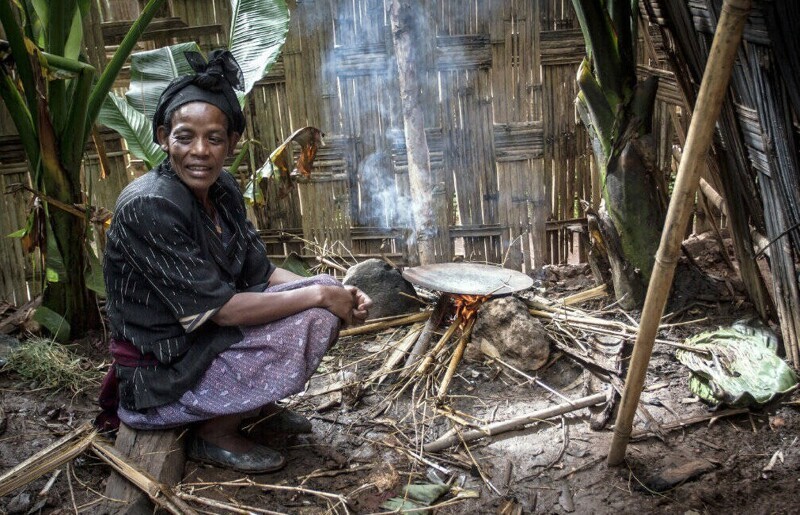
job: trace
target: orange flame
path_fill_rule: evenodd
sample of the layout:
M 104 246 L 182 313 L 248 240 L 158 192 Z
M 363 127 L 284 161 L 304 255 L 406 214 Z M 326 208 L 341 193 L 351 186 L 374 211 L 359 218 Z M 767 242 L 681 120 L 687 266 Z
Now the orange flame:
M 456 308 L 456 319 L 459 320 L 461 325 L 464 326 L 471 320 L 476 317 L 478 311 L 481 305 L 491 297 L 490 295 L 463 295 L 453 295 L 453 302 Z

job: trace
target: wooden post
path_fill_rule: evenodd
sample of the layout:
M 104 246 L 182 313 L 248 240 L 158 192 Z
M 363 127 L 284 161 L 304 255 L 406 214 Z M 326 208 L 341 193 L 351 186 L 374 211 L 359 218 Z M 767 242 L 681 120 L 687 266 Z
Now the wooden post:
M 150 474 L 154 479 L 168 486 L 174 486 L 181 481 L 186 458 L 184 448 L 185 439 L 181 437 L 186 429 L 176 429 L 157 431 L 141 431 L 135 430 L 121 423 L 114 448 L 122 455 L 136 462 L 139 467 Z M 109 513 L 132 515 L 143 515 L 153 513 L 153 506 L 147 494 L 116 472 L 112 472 L 105 491 Z
M 407 0 L 392 0 L 390 14 L 395 56 L 397 62 L 408 164 L 408 173 L 413 207 L 414 229 L 416 241 L 417 255 L 409 248 L 409 260 L 413 261 L 418 256 L 418 264 L 424 265 L 436 263 L 435 252 L 436 230 L 433 188 L 435 183 L 432 179 L 429 150 L 424 129 L 424 115 L 420 99 L 420 83 L 417 75 L 418 61 L 416 53 L 420 48 L 414 10 L 418 3 Z
M 607 461 L 610 466 L 621 464 L 624 459 L 626 447 L 631 434 L 633 420 L 640 397 L 656 334 L 671 286 L 683 236 L 686 229 L 699 180 L 699 172 L 704 163 L 723 101 L 725 97 L 735 58 L 752 0 L 725 0 L 715 34 L 698 95 L 676 180 L 647 293 L 640 324 L 626 380 L 619 411 L 614 427 L 614 434 Z

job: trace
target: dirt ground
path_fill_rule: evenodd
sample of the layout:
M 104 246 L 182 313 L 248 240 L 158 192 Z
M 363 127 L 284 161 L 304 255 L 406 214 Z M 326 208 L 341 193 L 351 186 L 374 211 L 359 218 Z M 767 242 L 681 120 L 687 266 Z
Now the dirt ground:
M 288 466 L 276 473 L 245 478 L 240 474 L 187 461 L 181 491 L 242 507 L 242 512 L 319 513 L 376 513 L 390 511 L 380 506 L 388 499 L 401 496 L 404 484 L 448 482 L 450 490 L 434 502 L 436 513 L 676 513 L 683 514 L 746 513 L 751 514 L 800 513 L 796 493 L 800 487 L 800 395 L 796 392 L 761 410 L 713 419 L 666 432 L 663 438 L 648 436 L 631 441 L 624 466 L 609 468 L 605 462 L 612 435 L 609 425 L 595 432 L 589 425 L 594 412 L 584 409 L 525 428 L 435 453 L 422 453 L 418 443 L 431 441 L 451 427 L 453 416 L 482 423 L 505 419 L 564 402 L 559 396 L 479 359 L 460 363 L 448 400 L 437 413 L 431 403 L 413 405 L 408 392 L 387 410 L 381 409 L 393 385 L 373 383 L 325 394 L 312 394 L 337 381 L 365 380 L 380 364 L 381 349 L 404 336 L 407 327 L 341 340 L 312 380 L 307 394 L 292 399 L 292 406 L 314 420 L 314 434 L 274 439 L 269 443 L 286 454 Z M 96 415 L 94 386 L 78 394 L 43 390 L 8 370 L 0 374 L 0 468 L 7 470 Z M 7 513 L 97 513 L 110 469 L 88 452 L 65 465 L 46 496 L 38 495 L 53 474 L 47 474 L 0 499 L 0 511 Z M 672 347 L 656 344 L 641 402 L 663 429 L 678 421 L 715 414 L 688 391 L 689 370 L 674 358 Z M 658 337 L 676 341 L 752 314 L 733 280 L 725 279 L 715 244 L 703 241 L 696 253 L 700 265 L 714 270 L 735 296 L 713 300 L 705 292 L 685 303 L 671 322 L 687 322 L 662 331 Z M 586 394 L 588 371 L 564 353 L 537 374 L 543 383 L 572 399 Z M 555 298 L 590 288 L 594 285 L 584 265 L 551 268 L 536 287 Z M 99 365 L 105 354 L 101 336 L 79 342 L 80 353 Z M 613 302 L 606 297 L 581 307 L 597 311 Z M 204 513 L 223 513 L 222 509 L 192 504 Z M 636 419 L 635 430 L 643 429 L 642 419 Z M 671 476 L 679 483 L 670 487 Z M 594 389 L 604 385 L 594 380 Z

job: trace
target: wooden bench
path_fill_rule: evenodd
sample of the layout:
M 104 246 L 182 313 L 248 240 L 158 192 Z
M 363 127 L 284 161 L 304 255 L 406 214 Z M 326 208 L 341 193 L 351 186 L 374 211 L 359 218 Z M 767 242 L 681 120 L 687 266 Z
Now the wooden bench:
M 154 431 L 135 430 L 121 423 L 115 445 L 117 451 L 151 475 L 160 482 L 168 486 L 174 486 L 182 480 L 186 456 L 185 451 L 186 429 L 177 429 Z M 154 506 L 145 493 L 116 472 L 112 472 L 107 484 L 105 492 L 107 499 L 104 513 L 132 515 L 149 515 L 154 513 Z

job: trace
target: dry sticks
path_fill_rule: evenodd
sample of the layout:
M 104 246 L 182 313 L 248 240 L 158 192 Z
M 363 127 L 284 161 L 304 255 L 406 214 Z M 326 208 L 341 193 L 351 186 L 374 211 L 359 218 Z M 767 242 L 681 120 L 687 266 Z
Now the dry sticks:
M 0 497 L 4 496 L 10 492 L 54 470 L 82 453 L 91 446 L 96 434 L 91 425 L 87 423 L 74 430 L 41 451 L 32 456 L 4 474 L 0 478 Z

